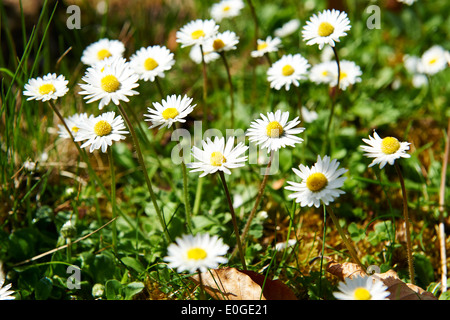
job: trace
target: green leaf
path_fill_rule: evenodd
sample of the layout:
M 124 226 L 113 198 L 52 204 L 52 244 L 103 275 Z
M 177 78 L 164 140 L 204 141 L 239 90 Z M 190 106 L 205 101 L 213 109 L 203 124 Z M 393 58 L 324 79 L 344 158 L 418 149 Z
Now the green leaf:
M 125 300 L 130 300 L 134 297 L 133 296 L 141 292 L 145 286 L 144 285 L 142 282 L 134 282 L 127 284 L 124 289 L 125 296 Z
M 139 273 L 143 273 L 145 271 L 145 267 L 136 259 L 132 257 L 125 257 L 120 260 L 126 265 L 126 266 L 133 269 L 137 272 Z
M 45 277 L 40 279 L 36 286 L 35 293 L 35 298 L 38 300 L 44 300 L 48 299 L 51 293 L 53 287 L 53 283 L 51 279 Z
M 115 279 L 111 279 L 106 282 L 105 287 L 106 298 L 109 300 L 121 300 L 123 299 L 122 294 L 122 289 L 123 285 L 117 280 Z

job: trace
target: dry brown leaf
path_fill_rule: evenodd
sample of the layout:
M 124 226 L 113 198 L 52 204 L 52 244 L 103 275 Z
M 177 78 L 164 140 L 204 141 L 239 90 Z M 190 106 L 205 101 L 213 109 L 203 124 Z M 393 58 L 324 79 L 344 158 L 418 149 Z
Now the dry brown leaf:
M 388 291 L 391 293 L 388 297 L 389 300 L 438 300 L 432 293 L 428 292 L 417 286 L 412 284 L 403 282 L 398 276 L 396 272 L 392 270 L 390 270 L 384 273 L 374 273 L 372 276 L 376 279 L 380 280 L 388 287 Z M 348 262 L 341 264 L 334 261 L 330 261 L 327 266 L 327 271 L 338 278 L 342 281 L 346 278 L 352 278 L 358 275 L 363 276 L 368 274 L 356 264 Z
M 288 286 L 279 280 L 274 280 L 266 279 L 266 282 L 264 283 L 265 276 L 252 271 L 244 271 L 233 268 L 223 268 L 219 269 L 214 269 L 201 274 L 203 284 L 206 292 L 211 295 L 214 299 L 221 300 L 297 300 L 295 295 Z M 199 285 L 199 276 L 194 274 L 191 278 Z M 261 290 L 264 285 L 264 291 Z

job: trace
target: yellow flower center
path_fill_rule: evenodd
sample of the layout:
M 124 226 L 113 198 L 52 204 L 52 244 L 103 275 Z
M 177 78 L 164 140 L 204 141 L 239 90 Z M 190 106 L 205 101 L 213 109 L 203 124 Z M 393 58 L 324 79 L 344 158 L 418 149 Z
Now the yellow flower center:
M 205 35 L 204 31 L 200 29 L 201 30 L 197 30 L 191 33 L 191 35 L 192 39 L 196 40 L 200 38 L 200 37 L 204 37 Z
M 268 45 L 266 42 L 263 42 L 257 45 L 257 50 L 260 51 L 266 48 Z
M 386 154 L 392 154 L 396 152 L 400 147 L 400 143 L 399 142 L 396 138 L 392 137 L 387 137 L 383 139 L 381 143 L 381 151 Z
M 438 59 L 436 58 L 434 58 L 430 60 L 429 63 L 431 65 L 437 62 Z
M 367 289 L 360 287 L 361 288 L 357 288 L 354 292 L 354 298 L 357 300 L 371 300 L 372 297 L 370 293 Z
M 79 130 L 79 128 L 75 126 L 74 125 L 71 129 L 72 132 L 77 133 Z
M 229 6 L 225 6 L 224 8 L 223 6 L 223 11 L 226 12 L 230 10 L 232 8 Z
M 347 73 L 343 72 L 341 72 L 340 75 L 340 80 L 342 80 L 346 78 L 348 76 Z
M 266 128 L 266 132 L 267 136 L 272 138 L 276 138 L 280 137 L 283 133 L 283 127 L 277 121 L 273 121 L 269 123 Z
M 103 136 L 107 135 L 111 133 L 112 129 L 111 125 L 106 121 L 105 120 L 101 120 L 97 122 L 94 127 L 94 131 L 97 136 Z
M 225 157 L 224 157 L 222 153 L 217 151 L 218 152 L 212 152 L 211 156 L 210 157 L 210 164 L 214 166 L 220 166 L 227 161 Z
M 213 47 L 215 51 L 217 51 L 221 49 L 225 46 L 225 43 L 220 39 L 215 39 L 213 43 Z
M 174 119 L 179 113 L 177 109 L 172 107 L 170 108 L 165 109 L 162 113 L 163 118 L 166 120 L 170 119 Z
M 56 89 L 53 84 L 49 83 L 50 84 L 44 84 L 39 87 L 39 93 L 42 95 L 48 94 L 52 93 L 56 91 Z
M 306 181 L 306 185 L 308 189 L 314 192 L 317 192 L 322 190 L 327 186 L 328 182 L 328 181 L 324 174 L 323 174 L 319 172 L 311 174 Z
M 207 256 L 207 254 L 205 250 L 201 248 L 192 248 L 188 250 L 187 254 L 187 258 L 190 260 L 202 260 L 206 258 Z
M 322 75 L 324 76 L 328 76 L 328 71 L 324 70 L 326 71 L 322 71 Z
M 155 69 L 159 65 L 155 59 L 154 61 L 154 59 L 150 57 L 146 59 L 144 63 L 144 68 L 148 71 Z
M 119 89 L 120 85 L 120 83 L 118 79 L 113 75 L 107 75 L 101 79 L 101 88 L 105 91 L 109 93 L 115 92 L 115 91 Z
M 322 37 L 325 37 L 330 35 L 334 32 L 334 28 L 330 23 L 326 22 L 322 22 L 319 26 L 318 31 L 318 35 Z
M 286 65 L 282 68 L 282 75 L 285 76 L 289 76 L 293 74 L 295 70 L 294 69 L 291 65 L 288 64 Z
M 105 49 L 102 49 L 97 52 L 97 56 L 98 60 L 102 60 L 111 56 L 112 56 L 112 55 L 109 50 Z

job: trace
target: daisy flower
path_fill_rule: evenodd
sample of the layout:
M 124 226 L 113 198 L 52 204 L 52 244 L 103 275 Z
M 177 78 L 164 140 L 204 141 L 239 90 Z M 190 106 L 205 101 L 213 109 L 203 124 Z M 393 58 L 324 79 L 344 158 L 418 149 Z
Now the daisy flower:
M 66 118 L 64 118 L 64 120 L 67 126 L 71 131 L 73 137 L 75 138 L 77 133 L 78 133 L 79 127 L 79 123 L 85 121 L 88 117 L 86 113 L 83 113 L 79 114 L 75 114 Z M 58 125 L 59 131 L 58 133 L 60 138 L 71 138 L 70 134 L 68 133 L 66 129 L 63 125 L 60 124 Z M 92 115 L 89 117 L 93 117 Z
M 288 111 L 282 113 L 280 109 L 275 112 L 267 112 L 267 116 L 260 114 L 261 119 L 257 119 L 251 123 L 250 127 L 247 131 L 246 135 L 249 136 L 249 141 L 254 142 L 258 145 L 261 144 L 261 148 L 267 148 L 268 152 L 277 150 L 286 146 L 290 146 L 293 147 L 296 143 L 300 143 L 304 140 L 294 135 L 304 132 L 305 128 L 301 127 L 296 127 L 301 121 L 296 118 L 288 122 L 289 115 Z
M 352 61 L 342 60 L 340 63 L 340 71 L 339 88 L 342 90 L 346 90 L 348 86 L 352 85 L 358 82 L 361 82 L 361 78 L 362 72 L 359 66 Z M 338 64 L 334 63 L 334 68 L 333 76 L 333 81 L 329 84 L 332 86 L 337 86 L 337 80 L 338 74 L 337 69 L 337 65 Z
M 194 45 L 192 46 L 190 51 L 189 56 L 191 60 L 198 64 L 202 63 L 202 51 L 203 53 L 203 59 L 206 64 L 207 64 L 220 58 L 220 54 L 217 52 L 215 52 L 212 46 L 212 42 L 207 41 L 200 49 L 200 45 Z
M 420 62 L 418 66 L 418 72 L 430 75 L 433 75 L 443 70 L 447 67 L 446 52 L 441 46 L 436 45 L 425 51 L 421 57 Z
M 292 169 L 296 175 L 302 179 L 301 183 L 286 181 L 290 186 L 285 187 L 286 190 L 295 191 L 287 197 L 293 199 L 303 207 L 307 206 L 310 207 L 314 205 L 317 209 L 322 201 L 326 206 L 335 199 L 346 192 L 339 189 L 347 178 L 341 176 L 349 170 L 345 169 L 338 169 L 339 163 L 335 158 L 330 162 L 330 157 L 326 156 L 322 159 L 319 155 L 316 163 L 310 168 L 300 164 L 299 169 L 294 168 Z
M 304 106 L 302 106 L 301 109 L 301 113 L 303 121 L 307 123 L 311 123 L 318 119 L 318 114 L 316 111 L 312 110 L 311 111 L 307 108 Z
M 91 154 L 94 150 L 101 149 L 104 154 L 107 150 L 107 147 L 112 145 L 112 141 L 118 141 L 123 140 L 127 137 L 123 136 L 129 132 L 123 129 L 125 129 L 124 121 L 120 115 L 116 117 L 114 112 L 107 112 L 95 117 L 86 118 L 84 122 L 79 122 L 79 129 L 75 141 L 85 141 L 80 147 L 82 148 L 90 146 L 90 150 Z
M 418 0 L 397 0 L 397 2 L 403 3 L 408 5 L 410 6 Z
M 139 77 L 129 65 L 125 58 L 109 58 L 92 66 L 88 68 L 85 75 L 81 79 L 87 83 L 79 86 L 84 90 L 79 92 L 79 94 L 87 96 L 83 99 L 90 99 L 86 102 L 89 103 L 100 100 L 99 107 L 100 111 L 105 106 L 109 104 L 112 100 L 114 104 L 118 105 L 121 100 L 127 102 L 129 101 L 128 96 L 136 95 L 140 93 L 131 89 L 133 89 L 139 86 L 138 81 Z
M 420 88 L 424 86 L 428 85 L 428 77 L 424 74 L 418 73 L 413 75 L 411 81 L 414 88 Z
M 386 285 L 380 280 L 375 279 L 370 276 L 365 276 L 363 277 L 358 275 L 353 278 L 345 278 L 345 281 L 339 283 L 338 288 L 341 291 L 333 293 L 334 297 L 339 300 L 388 300 L 387 298 L 390 294 Z
M 155 45 L 140 49 L 130 57 L 130 67 L 138 74 L 140 79 L 145 81 L 149 81 L 153 82 L 156 77 L 165 78 L 165 71 L 170 70 L 175 63 L 174 54 L 168 49 L 164 46 Z
M 331 84 L 332 81 L 335 76 L 337 70 L 337 66 L 335 61 L 325 61 L 317 64 L 311 67 L 311 69 L 309 73 L 309 80 L 317 84 Z
M 217 268 L 219 264 L 227 263 L 228 259 L 223 256 L 227 253 L 229 246 L 223 243 L 222 239 L 221 239 L 216 236 L 211 236 L 208 234 L 198 234 L 195 236 L 189 235 L 185 235 L 175 240 L 176 243 L 171 243 L 168 248 L 168 254 L 164 259 L 168 264 L 168 268 L 176 268 L 178 272 L 187 271 L 193 273 L 198 271 L 205 272 L 209 269 Z
M 362 150 L 366 152 L 364 155 L 370 158 L 375 158 L 369 166 L 370 167 L 380 163 L 380 170 L 388 163 L 391 165 L 393 165 L 396 159 L 403 158 L 410 158 L 410 154 L 405 153 L 409 148 L 410 143 L 406 142 L 400 142 L 394 137 L 388 137 L 381 139 L 374 129 L 373 138 L 369 134 L 369 139 L 361 139 L 370 146 L 364 145 L 360 146 Z
M 297 19 L 292 19 L 284 24 L 279 28 L 278 28 L 274 31 L 274 35 L 281 38 L 284 37 L 286 37 L 294 33 L 298 29 L 300 25 L 300 21 Z
M 181 43 L 181 48 L 194 45 L 202 45 L 205 40 L 215 35 L 218 31 L 219 27 L 214 20 L 204 20 L 198 19 L 189 22 L 178 31 L 176 33 L 176 42 Z
M 3 286 L 5 282 L 5 280 L 4 278 L 0 278 L 0 300 L 13 300 L 16 298 L 12 295 L 14 292 L 15 291 L 9 290 L 11 288 L 11 284 L 10 284 Z
M 403 56 L 403 63 L 405 68 L 409 73 L 414 74 L 418 73 L 419 66 L 421 62 L 421 61 L 420 57 L 406 54 L 406 55 Z
M 214 4 L 213 4 L 210 10 L 210 13 L 212 17 L 215 21 L 219 22 L 226 18 L 232 18 L 237 16 L 241 13 L 240 12 L 244 6 L 244 4 L 242 0 L 223 0 L 219 2 Z
M 63 75 L 58 75 L 54 73 L 52 74 L 50 73 L 42 77 L 32 78 L 28 82 L 24 87 L 25 91 L 22 93 L 26 96 L 30 96 L 26 101 L 33 100 L 38 100 L 47 101 L 52 99 L 55 100 L 63 96 L 67 93 L 69 89 L 67 87 L 68 82 Z
M 166 100 L 162 100 L 162 103 L 156 102 L 153 103 L 154 109 L 150 108 L 147 108 L 149 114 L 145 114 L 143 115 L 149 119 L 145 119 L 145 121 L 149 121 L 153 124 L 148 128 L 150 129 L 159 126 L 162 128 L 166 127 L 170 128 L 174 122 L 179 122 L 183 123 L 187 120 L 183 119 L 190 113 L 191 113 L 196 105 L 191 105 L 193 99 L 185 95 L 184 97 L 180 96 L 173 95 L 171 96 L 167 96 Z
M 218 171 L 221 171 L 227 174 L 231 174 L 230 169 L 241 167 L 245 165 L 245 161 L 247 161 L 247 156 L 240 157 L 249 148 L 241 142 L 234 147 L 234 137 L 229 137 L 225 144 L 225 138 L 215 137 L 213 142 L 209 137 L 202 141 L 202 146 L 203 150 L 195 146 L 192 149 L 192 156 L 199 161 L 195 162 L 187 163 L 186 166 L 191 169 L 191 172 L 204 171 L 199 177 L 203 177 L 208 174 L 212 174 Z
M 260 39 L 257 40 L 257 50 L 255 50 L 251 52 L 251 56 L 255 58 L 257 57 L 261 57 L 265 54 L 270 52 L 274 52 L 278 51 L 278 50 L 281 45 L 281 39 L 278 37 L 271 38 L 273 37 L 269 36 L 264 40 Z
M 121 41 L 117 40 L 111 40 L 104 38 L 89 45 L 83 52 L 81 59 L 82 62 L 87 65 L 92 66 L 98 62 L 110 57 L 116 58 L 117 57 L 123 57 L 125 49 L 124 45 Z
M 309 63 L 304 57 L 299 54 L 292 55 L 291 54 L 283 56 L 270 67 L 267 72 L 268 80 L 270 83 L 270 87 L 279 90 L 284 86 L 286 90 L 289 90 L 291 85 L 292 84 L 297 87 L 300 85 L 299 80 L 307 79 L 308 68 L 310 67 Z
M 351 30 L 350 22 L 345 12 L 341 12 L 337 10 L 334 9 L 330 10 L 326 10 L 313 15 L 303 28 L 302 33 L 304 41 L 307 41 L 306 45 L 311 45 L 318 44 L 320 51 L 326 43 L 333 47 L 335 46 L 335 42 L 340 42 L 339 38 L 347 35 L 346 31 Z
M 208 40 L 209 45 L 208 43 L 207 48 L 212 47 L 215 52 L 221 52 L 235 50 L 236 46 L 239 42 L 239 38 L 236 34 L 235 32 L 229 31 L 228 30 L 221 33 L 219 33 Z

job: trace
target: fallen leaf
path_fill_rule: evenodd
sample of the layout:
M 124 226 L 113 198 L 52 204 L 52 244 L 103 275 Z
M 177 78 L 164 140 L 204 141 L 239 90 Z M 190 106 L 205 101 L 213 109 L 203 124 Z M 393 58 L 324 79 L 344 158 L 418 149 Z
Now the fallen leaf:
M 234 268 L 222 268 L 218 269 L 213 269 L 208 272 L 201 273 L 202 281 L 205 291 L 215 299 L 220 300 L 297 300 L 295 295 L 288 286 L 281 281 L 268 279 L 264 282 L 265 276 L 252 271 L 245 271 Z M 198 285 L 200 283 L 198 274 L 191 277 Z
M 384 273 L 376 273 L 372 274 L 373 278 L 380 280 L 388 287 L 388 291 L 391 293 L 388 297 L 389 300 L 438 300 L 432 293 L 428 292 L 417 286 L 412 284 L 403 282 L 394 270 L 390 270 Z M 341 264 L 334 261 L 330 261 L 327 266 L 327 271 L 338 278 L 342 281 L 346 278 L 352 278 L 356 276 L 366 276 L 367 274 L 358 264 L 348 262 Z

